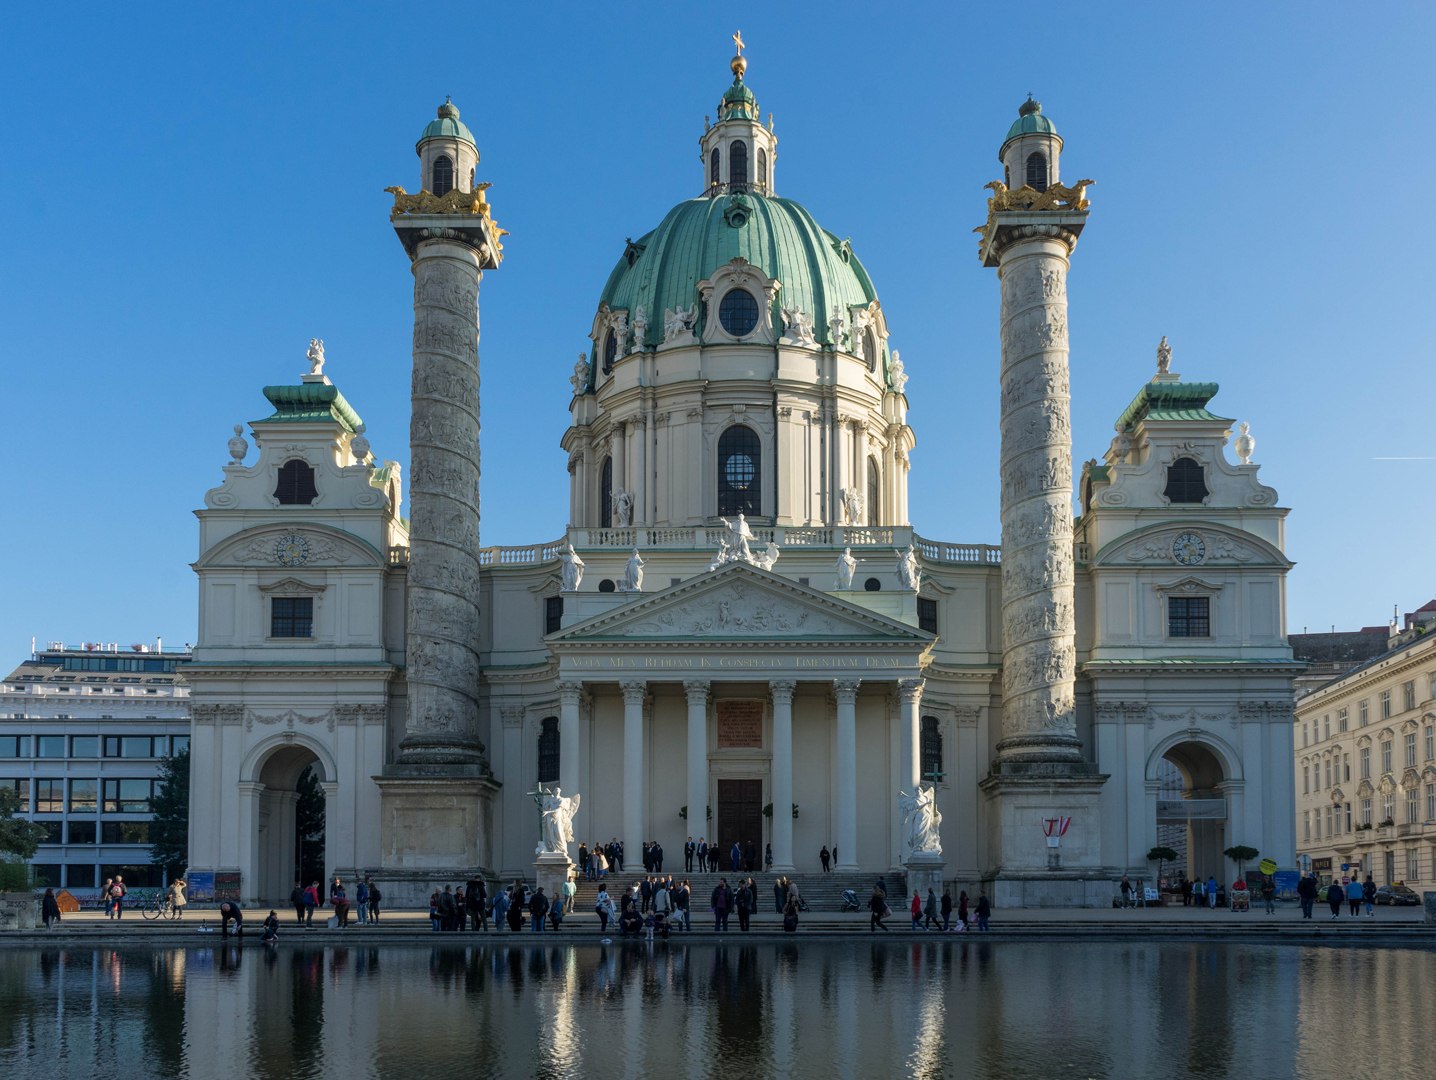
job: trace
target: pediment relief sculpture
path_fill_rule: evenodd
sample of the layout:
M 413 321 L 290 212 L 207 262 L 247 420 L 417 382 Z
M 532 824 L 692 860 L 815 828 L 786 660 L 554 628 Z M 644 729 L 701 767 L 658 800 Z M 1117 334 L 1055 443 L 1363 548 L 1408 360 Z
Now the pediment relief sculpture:
M 380 559 L 363 541 L 346 539 L 334 529 L 312 526 L 277 525 L 259 527 L 226 539 L 199 560 L 205 566 L 238 565 L 283 567 L 318 566 L 380 566 Z
M 1357 795 L 1361 798 L 1368 798 L 1373 797 L 1375 793 L 1375 789 L 1368 779 L 1364 779 L 1358 784 Z

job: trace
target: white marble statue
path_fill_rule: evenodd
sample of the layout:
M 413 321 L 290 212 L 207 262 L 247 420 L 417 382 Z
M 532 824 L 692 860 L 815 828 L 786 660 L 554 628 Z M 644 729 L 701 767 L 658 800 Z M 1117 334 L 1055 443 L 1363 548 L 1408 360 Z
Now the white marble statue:
M 321 375 L 325 360 L 323 340 L 315 338 L 311 338 L 306 355 L 310 365 L 310 375 L 314 376 Z
M 935 804 L 935 790 L 930 784 L 919 784 L 914 794 L 910 795 L 905 792 L 899 791 L 899 804 L 906 830 L 906 845 L 908 853 L 927 852 L 940 854 L 942 849 L 939 832 L 942 817 Z
M 836 564 L 837 580 L 837 589 L 842 590 L 848 590 L 852 589 L 853 576 L 858 562 L 851 554 L 850 548 L 845 547 L 844 551 L 838 559 Z
M 816 346 L 812 316 L 804 312 L 801 307 L 784 307 L 781 311 L 786 330 L 782 340 L 787 343 L 803 346 Z
M 840 494 L 845 516 L 845 523 L 849 525 L 863 525 L 864 500 L 859 488 L 843 488 Z
M 914 546 L 910 544 L 906 551 L 899 555 L 897 563 L 897 573 L 902 587 L 916 591 L 920 587 L 921 579 L 921 571 L 918 565 Z
M 775 543 L 770 542 L 765 545 L 764 551 L 760 553 L 754 552 L 751 559 L 753 565 L 758 566 L 766 570 L 771 570 L 779 557 L 779 546 Z
M 587 356 L 586 352 L 580 352 L 578 360 L 573 369 L 574 374 L 569 378 L 575 395 L 581 395 L 586 392 L 590 371 L 590 366 L 587 361 Z
M 688 309 L 680 308 L 676 310 L 665 309 L 664 317 L 665 343 L 671 343 L 682 337 L 691 330 L 697 313 L 697 304 Z
M 889 376 L 892 387 L 895 392 L 901 394 L 905 392 L 905 387 L 908 380 L 898 350 L 893 350 L 891 354 L 892 358 L 889 365 Z
M 1169 374 L 1172 351 L 1168 343 L 1168 338 L 1164 335 L 1161 339 L 1157 350 L 1158 368 L 1158 374 Z
M 243 425 L 237 423 L 233 428 L 234 434 L 228 441 L 228 449 L 232 459 L 231 465 L 242 465 L 249 448 L 249 444 L 243 437 Z
M 547 789 L 540 783 L 535 799 L 541 809 L 542 838 L 536 849 L 536 854 L 557 853 L 567 854 L 568 845 L 573 843 L 572 821 L 579 807 L 581 797 L 577 794 L 569 798 L 563 797 L 560 788 L 556 785 L 551 789 Z
M 720 518 L 728 531 L 721 537 L 719 549 L 707 569 L 713 571 L 730 562 L 743 562 L 766 569 L 771 569 L 779 555 L 778 545 L 769 542 L 761 553 L 755 553 L 749 545 L 754 536 L 741 511 L 735 520 Z
M 641 591 L 645 561 L 641 557 L 636 546 L 627 561 L 619 586 L 620 591 L 629 592 Z
M 1239 425 L 1240 433 L 1234 442 L 1234 449 L 1242 465 L 1251 464 L 1250 460 L 1255 448 L 1255 441 L 1249 432 L 1249 423 L 1242 421 Z
M 612 513 L 615 527 L 630 527 L 631 519 L 633 504 L 633 495 L 620 489 L 612 492 Z
M 846 320 L 840 305 L 834 305 L 828 321 L 831 346 L 836 350 L 842 349 L 842 341 Z
M 559 558 L 562 564 L 562 591 L 578 591 L 581 582 L 585 565 L 570 543 L 565 550 L 560 553 Z
M 640 352 L 644 347 L 648 325 L 648 321 L 643 305 L 638 305 L 632 323 L 632 342 L 629 351 L 633 353 Z

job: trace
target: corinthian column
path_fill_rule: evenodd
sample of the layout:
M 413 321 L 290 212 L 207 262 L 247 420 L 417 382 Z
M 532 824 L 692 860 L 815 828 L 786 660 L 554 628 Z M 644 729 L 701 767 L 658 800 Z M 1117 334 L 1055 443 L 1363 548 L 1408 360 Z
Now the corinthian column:
M 1074 689 L 1075 665 L 1071 496 L 1072 470 L 1065 276 L 1076 234 L 1057 224 L 1015 224 L 1003 230 L 996 252 L 1001 283 L 1001 465 L 1003 692 L 1002 738 L 997 747 L 1000 760 L 1012 762 L 1080 761 L 1080 744 L 1075 734 Z

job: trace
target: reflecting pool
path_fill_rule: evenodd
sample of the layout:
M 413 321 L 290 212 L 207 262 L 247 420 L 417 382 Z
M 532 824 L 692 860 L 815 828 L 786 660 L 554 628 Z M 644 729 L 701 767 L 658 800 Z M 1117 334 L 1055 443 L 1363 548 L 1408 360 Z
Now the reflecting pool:
M 8 1078 L 270 1077 L 280 1078 L 431 1077 L 811 1077 L 874 1080 L 893 1076 L 1030 1077 L 1399 1077 L 1432 1075 L 1430 1034 L 1436 1015 L 1436 955 L 1428 951 L 1161 943 L 812 942 L 718 945 L 475 947 L 92 949 L 0 950 L 0 1076 Z

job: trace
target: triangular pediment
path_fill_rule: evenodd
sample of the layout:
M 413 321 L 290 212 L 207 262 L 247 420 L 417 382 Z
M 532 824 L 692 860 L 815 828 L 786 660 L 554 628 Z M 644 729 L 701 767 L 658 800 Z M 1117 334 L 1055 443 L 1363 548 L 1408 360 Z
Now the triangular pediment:
M 859 640 L 926 647 L 934 638 L 905 624 L 832 597 L 782 577 L 744 563 L 733 563 L 577 624 L 547 638 L 551 645 L 597 641 L 741 640 L 746 641 Z

